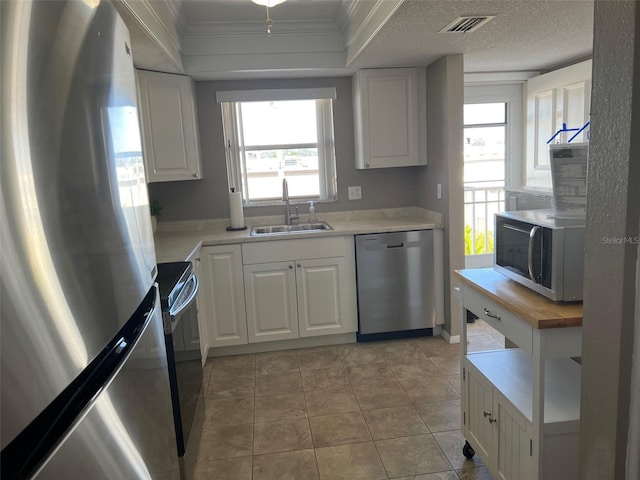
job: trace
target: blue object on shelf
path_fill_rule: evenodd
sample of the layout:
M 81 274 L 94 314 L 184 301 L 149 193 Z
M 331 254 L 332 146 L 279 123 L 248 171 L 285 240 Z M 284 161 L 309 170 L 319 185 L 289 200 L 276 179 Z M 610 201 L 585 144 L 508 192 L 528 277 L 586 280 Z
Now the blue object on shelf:
M 572 139 L 573 140 L 583 131 L 590 125 L 590 121 L 587 121 L 583 127 L 581 128 L 569 139 L 567 143 L 571 143 Z M 589 138 L 588 131 L 587 133 L 587 138 Z
M 590 125 L 590 121 L 588 121 L 580 128 L 567 128 L 566 122 L 562 124 L 562 128 L 555 133 L 546 143 L 549 144 L 561 133 L 568 132 L 577 132 L 566 142 L 569 143 L 573 140 L 583 131 Z

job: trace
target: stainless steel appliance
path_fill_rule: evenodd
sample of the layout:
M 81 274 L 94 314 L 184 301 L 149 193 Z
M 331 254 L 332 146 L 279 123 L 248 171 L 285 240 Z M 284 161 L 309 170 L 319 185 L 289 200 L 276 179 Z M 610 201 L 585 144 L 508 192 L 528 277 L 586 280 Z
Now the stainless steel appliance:
M 2 324 L 0 386 L 1 440 L 0 477 L 8 479 L 140 479 L 175 478 L 178 468 L 160 304 L 156 284 L 156 262 L 139 133 L 134 72 L 127 29 L 109 1 L 0 1 L 1 96 L 2 108 L 0 255 L 2 266 L 0 315 Z
M 195 302 L 199 284 L 190 262 L 158 263 L 158 278 L 166 345 L 176 439 L 177 453 L 183 463 L 184 478 L 192 478 L 185 472 L 192 471 L 195 461 L 195 450 L 188 443 L 199 436 L 198 431 L 202 424 L 203 407 L 203 378 L 202 359 L 196 306 Z M 199 415 L 200 421 L 195 419 Z
M 364 340 L 398 336 L 431 334 L 436 323 L 435 312 L 435 292 L 434 239 L 432 230 L 359 235 L 355 235 L 359 329 L 358 340 Z
M 494 266 L 495 270 L 554 301 L 582 301 L 585 228 L 585 219 L 554 218 L 554 211 L 549 209 L 498 213 L 495 217 L 495 239 Z

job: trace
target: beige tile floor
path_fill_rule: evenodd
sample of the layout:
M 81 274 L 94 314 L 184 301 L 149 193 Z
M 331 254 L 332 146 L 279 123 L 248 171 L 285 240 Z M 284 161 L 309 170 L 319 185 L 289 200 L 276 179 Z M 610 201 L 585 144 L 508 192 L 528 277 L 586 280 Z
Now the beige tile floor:
M 461 452 L 464 439 L 460 430 L 460 398 L 459 345 L 449 345 L 439 337 L 418 338 L 223 357 L 209 359 L 205 368 L 206 398 L 206 417 L 198 450 L 195 480 L 382 480 L 386 479 L 443 480 L 482 480 L 492 478 L 478 457 L 468 461 Z M 469 325 L 469 351 L 503 348 L 505 339 L 481 320 Z

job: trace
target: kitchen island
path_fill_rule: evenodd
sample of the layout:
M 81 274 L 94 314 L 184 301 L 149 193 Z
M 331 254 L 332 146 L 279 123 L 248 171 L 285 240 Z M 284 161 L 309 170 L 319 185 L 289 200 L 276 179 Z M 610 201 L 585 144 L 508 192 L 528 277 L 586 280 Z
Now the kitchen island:
M 563 303 L 553 302 L 491 269 L 457 270 L 454 278 L 460 283 L 462 335 L 461 369 L 463 377 L 462 428 L 466 441 L 463 452 L 468 458 L 478 454 L 496 479 L 549 479 L 568 480 L 577 477 L 581 366 L 573 357 L 581 356 L 582 305 L 578 303 Z M 496 351 L 469 353 L 466 348 L 466 325 L 467 311 L 471 311 L 519 347 Z

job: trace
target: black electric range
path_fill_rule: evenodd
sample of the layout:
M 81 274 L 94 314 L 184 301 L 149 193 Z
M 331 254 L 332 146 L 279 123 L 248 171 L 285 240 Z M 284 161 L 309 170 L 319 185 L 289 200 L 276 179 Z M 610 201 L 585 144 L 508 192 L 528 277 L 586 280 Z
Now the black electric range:
M 157 282 L 159 286 L 169 373 L 178 455 L 184 463 L 193 463 L 186 457 L 195 457 L 195 448 L 189 448 L 189 440 L 195 436 L 199 421 L 193 421 L 203 402 L 203 374 L 197 311 L 195 300 L 198 289 L 198 280 L 193 270 L 193 265 L 189 262 L 158 263 Z

